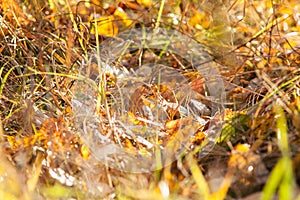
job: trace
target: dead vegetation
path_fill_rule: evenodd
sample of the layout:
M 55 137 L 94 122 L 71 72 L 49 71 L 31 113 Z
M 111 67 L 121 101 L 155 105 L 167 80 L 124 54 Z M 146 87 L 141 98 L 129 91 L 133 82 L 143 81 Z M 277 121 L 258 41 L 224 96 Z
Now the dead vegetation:
M 0 3 L 0 110 L 1 114 L 0 129 L 1 156 L 0 165 L 0 199 L 260 199 L 299 199 L 300 155 L 299 143 L 300 125 L 300 49 L 300 7 L 297 0 L 275 1 L 199 1 L 158 1 L 144 0 L 104 1 L 46 0 L 30 1 L 5 0 Z M 142 37 L 137 37 L 145 27 L 156 43 L 137 48 L 125 42 L 128 36 L 138 45 Z M 164 30 L 171 30 L 171 34 L 155 31 Z M 197 48 L 190 48 L 189 44 L 195 44 Z M 128 44 L 130 48 L 123 48 Z

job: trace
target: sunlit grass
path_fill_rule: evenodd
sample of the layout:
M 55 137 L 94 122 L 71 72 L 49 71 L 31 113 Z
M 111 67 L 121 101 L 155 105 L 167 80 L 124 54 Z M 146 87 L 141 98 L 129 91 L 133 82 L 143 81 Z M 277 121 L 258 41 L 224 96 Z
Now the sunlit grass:
M 150 1 L 144 0 L 115 2 L 111 1 L 85 2 L 79 11 L 79 2 L 71 0 L 64 1 L 48 0 L 35 1 L 27 0 L 21 2 L 4 0 L 0 4 L 0 140 L 1 144 L 0 173 L 0 199 L 90 199 L 180 199 L 184 200 L 191 199 L 217 200 L 222 199 L 243 198 L 251 194 L 244 191 L 234 191 L 233 186 L 237 179 L 242 179 L 255 192 L 261 193 L 263 200 L 277 198 L 285 200 L 294 199 L 300 200 L 299 185 L 293 165 L 294 159 L 299 153 L 295 150 L 298 144 L 300 107 L 299 60 L 299 45 L 297 41 L 299 33 L 297 13 L 298 1 L 292 0 L 287 4 L 273 1 L 257 2 L 231 0 L 221 5 L 218 1 Z M 100 133 L 117 140 L 120 146 L 127 147 L 116 132 L 116 116 L 107 93 L 107 72 L 102 65 L 105 58 L 101 58 L 101 42 L 122 30 L 144 26 L 153 28 L 154 32 L 160 28 L 173 28 L 208 45 L 207 49 L 217 61 L 224 64 L 219 66 L 226 86 L 230 89 L 230 84 L 245 90 L 227 91 L 233 95 L 248 94 L 242 98 L 243 110 L 234 110 L 236 102 L 228 102 L 228 108 L 233 116 L 225 113 L 226 120 L 220 137 L 215 141 L 196 139 L 194 134 L 187 134 L 190 138 L 164 136 L 165 142 L 170 145 L 164 148 L 180 150 L 176 145 L 179 140 L 192 140 L 191 145 L 184 147 L 189 153 L 172 162 L 174 158 L 163 158 L 158 133 L 155 139 L 154 164 L 156 168 L 151 172 L 143 174 L 134 174 L 114 169 L 114 167 L 95 159 L 88 144 L 83 143 L 84 134 L 79 134 L 74 125 L 71 100 L 80 84 L 85 84 L 86 92 L 96 91 L 96 116 L 101 119 L 97 125 Z M 254 174 L 252 182 L 247 179 L 247 173 L 239 166 L 230 166 L 226 159 L 216 162 L 222 155 L 229 160 L 238 157 L 242 160 L 241 165 L 248 166 L 254 154 L 262 160 L 261 165 L 268 166 L 269 173 L 267 180 Z M 63 169 L 77 179 L 72 187 L 60 183 L 48 173 L 51 168 Z M 97 54 L 95 63 L 99 74 L 99 81 L 90 80 L 87 73 L 92 55 Z M 223 181 L 217 186 L 211 184 L 209 173 L 214 164 L 219 169 Z M 241 144 L 250 145 L 249 151 L 242 153 L 236 151 L 235 147 Z M 111 101 L 120 101 L 120 110 L 116 111 L 125 115 L 125 107 L 122 96 Z M 216 151 L 201 153 L 207 143 L 216 145 Z M 146 148 L 133 139 L 130 144 L 133 150 Z M 128 49 L 124 47 L 124 51 L 116 61 L 116 67 L 120 66 L 125 53 Z M 262 185 L 253 189 L 251 183 L 262 179 Z M 168 55 L 164 48 L 160 53 L 159 59 Z M 288 33 L 293 33 L 296 41 L 289 41 Z M 276 158 L 275 162 L 267 160 L 273 156 Z M 38 138 L 30 144 L 30 138 Z M 107 32 L 110 27 L 118 29 Z M 218 188 L 214 193 L 210 187 Z M 175 20 L 177 24 L 169 24 Z M 120 94 L 122 88 L 117 88 Z
M 261 199 L 264 200 L 272 199 L 276 193 L 278 188 L 278 193 L 279 199 L 286 200 L 290 200 L 295 198 L 295 192 L 294 194 L 295 187 L 295 183 L 291 155 L 288 138 L 288 129 L 287 120 L 283 109 L 280 103 L 282 101 L 278 100 L 274 108 L 276 115 L 276 119 L 277 135 L 278 145 L 282 153 L 282 156 L 275 166 L 271 173 L 269 178 L 263 190 L 263 195 Z

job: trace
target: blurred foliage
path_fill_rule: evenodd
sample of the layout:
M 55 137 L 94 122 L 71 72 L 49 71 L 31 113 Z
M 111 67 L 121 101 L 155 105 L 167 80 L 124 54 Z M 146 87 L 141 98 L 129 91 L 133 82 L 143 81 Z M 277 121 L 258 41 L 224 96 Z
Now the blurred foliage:
M 161 1 L 153 0 L 84 1 L 70 0 L 1 0 L 0 5 L 0 78 L 0 199 L 236 199 L 242 199 L 252 195 L 256 198 L 269 199 L 277 195 L 281 199 L 299 199 L 300 169 L 299 139 L 300 135 L 300 18 L 299 14 L 300 6 L 297 0 L 274 1 L 220 0 L 182 1 L 170 0 L 161 5 Z M 82 61 L 88 58 L 97 48 L 102 41 L 129 29 L 143 27 L 154 27 L 159 17 L 160 26 L 167 29 L 175 29 L 203 44 L 214 60 L 220 64 L 220 72 L 226 88 L 226 108 L 221 136 L 208 148 L 209 152 L 202 154 L 203 147 L 205 126 L 199 126 L 191 139 L 192 145 L 187 148 L 188 154 L 160 170 L 153 173 L 132 174 L 118 171 L 101 163 L 95 159 L 74 127 L 72 104 L 72 88 L 77 82 L 81 71 L 92 74 L 98 67 L 83 68 Z M 165 122 L 167 137 L 156 142 L 162 144 L 172 144 L 179 123 L 184 123 L 179 119 L 173 119 Z M 109 124 L 113 118 L 101 103 L 96 112 L 107 120 L 98 125 L 109 136 L 113 131 Z M 193 88 L 204 94 L 204 84 L 201 76 L 196 73 L 187 72 Z M 126 149 L 147 154 L 142 144 L 126 137 L 122 143 Z M 108 98 L 115 78 L 115 74 L 103 74 L 102 79 L 106 81 L 101 98 Z M 130 119 L 134 125 L 145 123 L 132 113 Z M 133 53 L 125 57 L 131 65 L 135 57 Z M 179 67 L 181 62 L 166 58 Z M 205 118 L 206 123 L 211 123 L 210 119 Z M 144 104 L 152 104 L 142 99 Z

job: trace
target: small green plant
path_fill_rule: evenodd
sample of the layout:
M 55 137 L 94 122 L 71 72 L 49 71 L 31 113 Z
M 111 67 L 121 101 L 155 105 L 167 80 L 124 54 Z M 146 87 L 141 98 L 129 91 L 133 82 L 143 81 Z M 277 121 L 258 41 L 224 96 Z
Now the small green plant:
M 263 200 L 268 200 L 273 198 L 275 194 L 278 188 L 278 195 L 280 200 L 291 200 L 295 198 L 294 187 L 295 189 L 295 182 L 293 173 L 293 169 L 290 150 L 289 146 L 288 135 L 288 129 L 286 117 L 283 109 L 280 103 L 282 101 L 278 100 L 276 105 L 274 108 L 276 116 L 277 137 L 278 145 L 282 153 L 282 156 L 277 163 L 272 171 L 268 180 L 263 190 L 263 194 L 261 198 Z

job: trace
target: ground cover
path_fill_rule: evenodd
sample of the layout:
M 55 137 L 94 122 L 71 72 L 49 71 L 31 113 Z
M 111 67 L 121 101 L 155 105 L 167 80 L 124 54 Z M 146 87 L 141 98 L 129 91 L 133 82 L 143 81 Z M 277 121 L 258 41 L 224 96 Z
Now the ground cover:
M 299 133 L 300 129 L 300 55 L 300 6 L 296 0 L 276 1 L 240 1 L 236 0 L 222 1 L 158 1 L 144 0 L 102 1 L 48 0 L 30 1 L 5 0 L 0 3 L 0 142 L 1 146 L 0 179 L 0 199 L 259 199 L 299 199 L 300 165 Z

